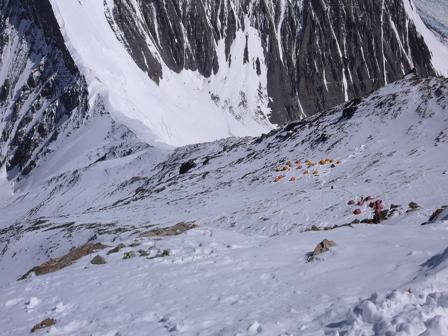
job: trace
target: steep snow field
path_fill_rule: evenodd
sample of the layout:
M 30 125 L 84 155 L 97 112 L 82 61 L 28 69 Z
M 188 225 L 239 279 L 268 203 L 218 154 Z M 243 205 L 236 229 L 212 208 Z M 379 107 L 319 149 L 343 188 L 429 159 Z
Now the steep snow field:
M 420 13 L 424 20 L 430 25 L 445 36 L 448 39 L 448 0 L 416 0 L 415 2 Z
M 50 329 L 49 335 L 322 335 L 337 335 L 348 329 L 352 335 L 445 335 L 448 325 L 448 286 L 446 269 L 437 273 L 437 280 L 425 274 L 436 268 L 428 262 L 433 255 L 443 252 L 447 245 L 448 221 L 437 223 L 431 227 L 420 227 L 420 213 L 400 219 L 395 219 L 383 225 L 346 228 L 332 232 L 295 234 L 277 237 L 249 236 L 215 228 L 199 228 L 180 237 L 160 240 L 140 239 L 142 245 L 135 248 L 124 248 L 123 252 L 135 250 L 171 249 L 170 257 L 150 260 L 143 256 L 123 261 L 123 253 L 107 256 L 103 251 L 107 265 L 91 265 L 89 256 L 61 271 L 10 284 L 2 289 L 1 324 L 12 335 L 27 335 L 32 326 L 45 318 L 53 317 L 58 323 Z M 308 264 L 304 256 L 321 240 L 330 237 L 338 243 L 332 252 Z
M 219 61 L 222 70 L 210 79 L 204 78 L 198 73 L 186 70 L 177 75 L 164 66 L 163 71 L 164 77 L 157 86 L 137 65 L 116 36 L 106 17 L 107 10 L 112 11 L 113 2 L 83 0 L 51 1 L 52 5 L 67 45 L 78 66 L 85 75 L 89 85 L 90 100 L 94 101 L 99 95 L 106 97 L 108 110 L 112 112 L 114 118 L 129 127 L 143 140 L 151 143 L 158 142 L 176 146 L 214 140 L 231 136 L 259 135 L 274 128 L 268 120 L 267 97 L 265 103 L 259 101 L 260 89 L 262 94 L 266 95 L 266 71 L 264 65 L 262 75 L 263 87 L 251 85 L 260 81 L 251 63 L 242 64 L 247 34 L 251 55 L 263 57 L 260 40 L 255 30 L 249 28 L 247 32 L 239 32 L 233 47 L 235 57 L 230 61 L 237 66 L 228 66 L 224 51 L 224 40 L 219 45 Z M 220 98 L 222 105 L 211 99 L 212 95 Z M 245 104 L 245 109 L 241 111 L 232 107 Z M 230 82 L 235 85 L 224 85 Z M 156 55 L 156 49 L 151 47 Z M 237 88 L 244 88 L 244 92 Z
M 448 177 L 446 164 L 448 149 L 448 78 L 410 79 L 390 85 L 360 101 L 354 101 L 323 114 L 297 122 L 258 138 L 229 139 L 174 149 L 143 146 L 137 154 L 126 156 L 117 144 L 135 146 L 136 138 L 112 128 L 106 115 L 95 115 L 86 126 L 64 136 L 71 147 L 63 145 L 39 165 L 28 180 L 14 185 L 14 194 L 0 193 L 1 216 L 0 221 L 0 335 L 24 335 L 45 318 L 56 319 L 55 325 L 41 332 L 51 335 L 423 335 L 446 335 L 448 320 L 448 213 L 443 209 L 428 225 L 423 225 L 435 210 L 448 203 Z M 100 242 L 111 247 L 98 252 L 106 261 L 106 265 L 91 265 L 89 255 L 59 271 L 15 281 L 28 270 L 52 257 L 58 257 L 87 242 Z M 359 201 L 362 196 L 371 196 L 373 200 L 381 199 L 390 216 L 379 224 L 360 224 L 356 221 L 373 218 L 368 204 L 348 205 L 349 200 Z M 177 236 L 140 235 L 157 227 L 169 227 L 180 222 L 194 222 L 198 227 Z M 337 245 L 310 261 L 308 255 L 326 237 Z M 119 253 L 108 255 L 107 251 L 120 243 L 126 245 Z M 290 159 L 292 168 L 285 172 L 276 172 L 275 167 L 283 167 Z M 179 168 L 191 162 L 189 171 L 181 175 Z M 307 169 L 306 158 L 318 164 Z M 317 163 L 328 158 L 334 161 L 334 168 L 329 162 Z M 301 160 L 301 169 L 296 168 L 295 160 Z M 86 151 L 85 143 L 96 144 Z
M 433 67 L 437 70 L 439 75 L 448 76 L 448 62 L 446 61 L 448 58 L 448 48 L 433 31 L 431 31 L 423 21 L 419 13 L 417 8 L 413 2 L 405 0 L 403 3 L 410 19 L 414 22 L 417 30 L 421 35 L 424 39 L 432 55 L 432 61 Z

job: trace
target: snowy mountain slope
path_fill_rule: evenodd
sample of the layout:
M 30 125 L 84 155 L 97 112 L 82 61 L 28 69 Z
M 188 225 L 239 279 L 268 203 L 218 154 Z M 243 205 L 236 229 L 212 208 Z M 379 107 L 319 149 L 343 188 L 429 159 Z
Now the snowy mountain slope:
M 13 196 L 2 196 L 0 280 L 0 323 L 8 333 L 16 335 L 28 334 L 33 325 L 48 317 L 56 318 L 56 325 L 48 330 L 55 335 L 111 334 L 154 335 L 306 335 L 375 334 L 435 335 L 446 326 L 446 265 L 447 220 L 443 216 L 433 223 L 423 226 L 434 210 L 447 203 L 446 155 L 448 147 L 448 80 L 441 78 L 415 79 L 392 84 L 360 101 L 356 100 L 322 114 L 289 125 L 259 138 L 230 139 L 173 149 L 143 147 L 129 155 L 104 156 L 104 148 L 93 148 L 86 153 L 78 152 L 107 116 L 96 115 L 90 119 L 91 127 L 79 128 L 73 136 L 81 140 L 66 151 L 78 153 L 78 159 L 61 166 L 64 157 L 48 156 L 32 173 L 28 181 L 17 182 Z M 90 241 L 114 246 L 123 241 L 127 247 L 117 255 L 106 255 L 107 250 L 98 252 L 107 259 L 107 265 L 91 265 L 89 256 L 60 271 L 17 282 L 13 281 L 32 267 Z M 392 217 L 376 225 L 353 224 L 336 229 L 329 228 L 373 217 L 368 205 L 348 206 L 348 200 L 359 200 L 362 195 L 382 200 L 385 208 L 398 205 Z M 141 233 L 157 226 L 169 226 L 181 222 L 194 221 L 199 227 L 176 237 L 137 238 Z M 307 262 L 307 254 L 324 238 L 333 239 L 337 245 L 313 262 Z M 171 255 L 149 260 L 141 256 L 122 261 L 123 252 L 149 250 L 149 258 L 169 248 Z M 328 163 L 311 167 L 305 176 L 305 158 L 316 162 L 328 158 L 342 161 L 333 168 Z M 289 159 L 294 165 L 288 173 L 275 173 L 275 167 L 285 164 Z M 182 175 L 179 169 L 192 159 L 197 164 Z M 118 136 L 115 141 L 122 144 L 136 141 Z M 295 159 L 302 159 L 302 169 L 295 169 Z M 419 207 L 412 211 L 409 202 L 418 202 Z M 281 174 L 287 175 L 282 181 L 273 182 Z M 359 207 L 361 215 L 352 214 Z
M 25 192 L 28 196 L 22 200 L 22 204 L 29 202 L 28 208 L 34 208 L 31 218 L 62 216 L 66 218 L 78 218 L 94 216 L 97 211 L 102 216 L 108 213 L 117 221 L 123 213 L 123 222 L 127 221 L 127 211 L 120 211 L 129 205 L 133 206 L 133 217 L 139 217 L 137 205 L 141 205 L 142 217 L 158 218 L 163 223 L 164 211 L 171 217 L 176 208 L 189 209 L 189 220 L 194 220 L 196 210 L 204 217 L 204 212 L 216 212 L 214 197 L 220 198 L 220 205 L 226 199 L 232 212 L 237 210 L 248 211 L 241 208 L 239 199 L 232 198 L 237 192 L 245 196 L 256 211 L 262 211 L 264 202 L 272 202 L 271 192 L 291 192 L 299 199 L 278 200 L 278 205 L 294 203 L 304 197 L 306 202 L 312 193 L 322 199 L 321 187 L 343 182 L 338 179 L 362 176 L 362 181 L 367 180 L 364 193 L 370 188 L 383 188 L 377 185 L 378 175 L 376 166 L 386 165 L 384 169 L 389 170 L 388 159 L 393 157 L 395 174 L 411 180 L 415 183 L 424 183 L 422 173 L 432 169 L 421 164 L 413 166 L 421 160 L 427 160 L 439 171 L 443 165 L 446 130 L 446 79 L 402 81 L 368 97 L 359 103 L 362 113 L 346 121 L 341 120 L 341 107 L 301 123 L 290 124 L 292 135 L 280 129 L 255 141 L 251 138 L 221 140 L 217 142 L 163 150 L 153 147 L 116 160 L 102 160 L 93 165 L 103 154 L 90 154 L 88 159 L 77 165 L 60 166 L 59 160 L 47 159 L 33 174 L 35 182 L 28 190 L 27 181 L 15 184 L 18 195 Z M 272 169 L 281 161 L 288 159 L 290 150 L 299 159 L 308 158 L 315 161 L 321 156 L 344 160 L 345 170 L 350 171 L 350 175 L 326 168 L 319 179 L 298 176 L 301 187 L 296 195 L 296 189 L 284 189 L 271 183 L 275 174 Z M 284 228 L 279 228 L 278 219 L 267 215 L 272 209 L 266 209 L 266 222 L 256 231 L 274 235 L 278 230 L 288 230 L 320 223 L 322 219 L 314 208 L 309 215 L 305 206 L 302 222 L 283 222 Z M 187 174 L 179 174 L 180 165 L 193 159 L 197 166 Z M 381 183 L 391 183 L 393 187 L 407 189 L 408 185 L 401 185 L 385 174 Z M 337 187 L 334 193 L 348 198 L 351 193 Z M 109 176 L 105 187 L 92 187 L 96 183 L 103 185 L 104 181 L 94 176 Z M 80 129 L 76 138 L 84 138 L 92 131 Z M 75 184 L 67 184 L 73 173 L 80 177 Z M 244 230 L 253 224 L 247 222 L 239 229 Z M 33 192 L 34 185 L 39 185 L 43 189 Z M 184 215 L 179 213 L 177 220 L 185 220 Z M 339 219 L 341 223 L 348 220 L 351 216 Z M 434 198 L 431 202 L 441 202 L 444 200 Z M 262 212 L 252 220 L 264 217 Z M 322 211 L 327 207 L 326 202 L 322 202 Z M 437 193 L 424 195 L 432 198 Z M 340 224 L 332 219 L 330 224 Z M 289 184 L 284 184 L 286 188 L 294 187 Z M 193 195 L 200 197 L 199 203 Z M 370 193 L 381 192 L 372 189 Z M 49 170 L 49 166 L 59 169 Z M 251 198 L 252 193 L 259 197 Z
M 428 278 L 415 281 L 408 281 L 427 272 L 422 265 L 434 255 L 442 254 L 446 246 L 446 222 L 430 228 L 420 226 L 415 215 L 402 220 L 393 220 L 386 225 L 345 228 L 333 232 L 296 234 L 271 238 L 247 236 L 214 228 L 202 228 L 178 237 L 159 240 L 141 239 L 141 245 L 135 248 L 127 247 L 117 255 L 106 255 L 106 251 L 99 253 L 107 259 L 107 265 L 90 265 L 90 256 L 61 271 L 10 284 L 2 288 L 1 322 L 4 329 L 15 335 L 27 335 L 33 325 L 50 316 L 56 320 L 56 325 L 50 329 L 49 335 L 311 335 L 338 335 L 336 331 L 350 330 L 349 335 L 444 335 L 448 316 L 446 308 L 447 287 L 446 270 Z M 338 244 L 331 253 L 312 263 L 306 263 L 304 256 L 321 240 L 330 237 Z M 151 260 L 141 257 L 123 260 L 123 252 L 142 250 L 170 249 L 172 256 Z
M 411 23 L 401 2 L 385 2 L 384 10 L 375 3 L 361 3 L 350 6 L 345 3 L 328 3 L 243 1 L 236 6 L 232 1 L 199 3 L 188 1 L 179 3 L 164 1 L 154 3 L 109 1 L 54 1 L 46 0 L 36 3 L 28 0 L 12 1 L 5 0 L 0 3 L 2 32 L 1 57 L 1 150 L 0 163 L 5 164 L 9 178 L 23 178 L 46 156 L 54 152 L 51 147 L 62 131 L 69 134 L 99 109 L 103 113 L 110 113 L 115 122 L 128 128 L 142 140 L 151 143 L 160 141 L 173 145 L 200 142 L 236 135 L 254 135 L 269 131 L 275 123 L 283 123 L 332 106 L 352 97 L 363 95 L 387 82 L 400 78 L 413 66 L 421 75 L 434 73 L 431 55 Z M 368 26 L 383 27 L 383 30 L 371 30 Z
M 272 129 L 272 122 L 281 123 L 350 99 L 396 79 L 415 66 L 419 74 L 433 74 L 443 62 L 443 54 L 408 2 L 397 1 L 190 1 L 112 1 L 0 0 L 0 131 L 0 335 L 23 335 L 45 318 L 54 318 L 57 325 L 39 332 L 60 335 L 250 335 L 444 335 L 447 326 L 446 209 L 426 225 L 433 211 L 447 203 L 448 81 L 443 78 L 410 78 L 393 84 L 362 98 L 272 131 L 258 138 L 231 138 L 177 148 L 170 146 L 236 135 L 255 134 Z M 90 255 L 57 272 L 15 281 L 31 268 L 89 242 L 101 242 L 112 247 L 122 242 L 126 247 L 115 256 L 101 250 L 107 265 L 90 265 Z M 369 194 L 390 210 L 390 218 L 375 225 L 361 225 L 358 221 L 372 222 L 373 211 L 367 204 L 347 205 Z M 138 237 L 146 231 L 181 222 L 193 222 L 199 227 L 174 237 Z M 310 260 L 308 255 L 324 237 L 336 242 L 329 252 Z M 289 160 L 293 163 L 287 171 L 275 172 Z M 306 169 L 305 158 L 318 163 Z M 303 168 L 294 168 L 299 158 Z

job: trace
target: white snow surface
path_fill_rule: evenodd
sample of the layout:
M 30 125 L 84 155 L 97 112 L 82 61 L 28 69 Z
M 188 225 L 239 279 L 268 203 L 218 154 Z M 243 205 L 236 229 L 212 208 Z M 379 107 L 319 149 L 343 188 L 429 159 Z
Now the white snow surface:
M 420 33 L 428 47 L 432 55 L 432 63 L 434 68 L 439 75 L 443 76 L 448 77 L 448 46 L 443 43 L 440 39 L 434 32 L 429 29 L 422 19 L 418 12 L 417 8 L 413 2 L 413 0 L 403 0 L 404 7 L 408 15 L 413 22 L 416 27 L 417 31 Z
M 428 24 L 446 37 L 448 37 L 448 0 L 415 0 L 415 3 L 420 11 L 421 16 Z
M 262 90 L 266 91 L 266 72 L 264 64 L 261 80 L 250 63 L 242 64 L 243 53 L 247 34 L 252 57 L 264 59 L 260 39 L 256 30 L 248 27 L 246 32 L 238 31 L 236 40 L 232 46 L 234 58 L 231 67 L 227 64 L 224 53 L 224 40 L 218 44 L 220 69 L 219 73 L 209 78 L 204 78 L 198 73 L 190 71 L 182 71 L 179 75 L 171 71 L 163 64 L 163 78 L 158 85 L 136 65 L 124 46 L 117 38 L 106 17 L 105 12 L 109 2 L 85 0 L 50 0 L 67 46 L 78 67 L 85 76 L 89 86 L 90 101 L 94 102 L 99 95 L 106 98 L 109 109 L 116 120 L 132 129 L 142 140 L 149 143 L 160 142 L 175 146 L 204 142 L 234 136 L 259 135 L 270 130 L 274 127 L 267 118 L 269 111 L 266 101 L 260 112 L 258 108 L 258 83 L 262 83 Z M 211 93 L 219 96 L 222 103 L 218 104 L 211 99 Z M 243 100 L 245 107 L 240 112 L 238 108 Z
M 435 210 L 448 203 L 448 174 L 446 165 L 448 149 L 448 78 L 412 79 L 392 84 L 364 99 L 350 119 L 341 118 L 343 107 L 312 117 L 260 138 L 229 139 L 174 149 L 147 146 L 130 155 L 110 155 L 121 151 L 117 145 L 137 141 L 105 115 L 96 114 L 82 127 L 60 136 L 61 141 L 28 178 L 9 192 L 0 194 L 0 335 L 28 335 L 32 326 L 46 318 L 55 318 L 56 324 L 35 334 L 62 335 L 352 335 L 416 336 L 446 335 L 448 323 L 448 223 L 445 210 L 431 223 L 421 226 Z M 107 255 L 108 248 L 99 252 L 108 262 L 104 265 L 92 265 L 90 255 L 57 272 L 16 281 L 27 270 L 89 241 L 101 242 L 112 247 L 124 242 L 126 246 L 120 253 Z M 368 205 L 348 206 L 349 199 L 358 200 L 361 195 L 383 200 L 385 207 L 399 205 L 393 217 L 377 225 L 356 224 L 335 229 L 330 227 L 372 217 Z M 274 183 L 276 166 L 295 159 L 318 161 L 327 158 L 342 161 L 334 167 L 317 165 L 319 176 L 303 175 L 304 169 L 291 169 L 282 181 Z M 195 222 L 199 227 L 174 237 L 138 238 L 139 233 L 155 227 L 171 226 L 181 221 Z M 307 255 L 325 237 L 337 243 L 331 250 L 308 262 Z M 179 165 L 193 159 L 198 165 L 186 174 L 179 175 Z M 150 257 L 169 249 L 170 256 L 153 259 L 139 256 L 139 250 L 147 251 Z M 123 260 L 123 252 L 136 252 L 136 258 Z M 408 212 L 410 201 L 418 202 L 420 208 Z M 355 207 L 362 210 L 360 217 L 353 214 Z M 111 156 L 99 160 L 106 153 Z

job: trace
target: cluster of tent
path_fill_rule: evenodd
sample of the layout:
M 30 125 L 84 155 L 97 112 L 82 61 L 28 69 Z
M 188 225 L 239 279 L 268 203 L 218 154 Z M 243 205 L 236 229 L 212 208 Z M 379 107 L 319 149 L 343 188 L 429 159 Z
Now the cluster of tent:
M 295 170 L 301 171 L 301 174 L 305 176 L 311 174 L 314 176 L 319 176 L 319 170 L 313 167 L 330 165 L 331 168 L 335 168 L 335 167 L 343 162 L 340 160 L 335 160 L 327 158 L 328 159 L 323 159 L 317 162 L 314 162 L 308 159 L 302 163 L 302 160 L 295 160 L 295 167 L 293 167 L 293 163 L 289 160 L 285 162 L 285 164 L 276 167 L 275 170 L 276 173 L 285 173 L 278 175 L 274 178 L 274 182 L 278 182 L 283 180 L 286 178 L 286 174 L 295 168 Z M 294 182 L 298 179 L 294 175 L 290 177 L 289 181 Z
M 355 205 L 359 208 L 356 208 L 353 212 L 354 215 L 361 215 L 362 213 L 362 208 L 368 201 L 368 207 L 374 210 L 376 216 L 380 216 L 383 209 L 383 203 L 381 199 L 374 200 L 374 198 L 370 196 L 364 197 L 362 195 L 358 201 L 353 200 L 353 199 L 348 201 L 347 203 L 350 207 Z

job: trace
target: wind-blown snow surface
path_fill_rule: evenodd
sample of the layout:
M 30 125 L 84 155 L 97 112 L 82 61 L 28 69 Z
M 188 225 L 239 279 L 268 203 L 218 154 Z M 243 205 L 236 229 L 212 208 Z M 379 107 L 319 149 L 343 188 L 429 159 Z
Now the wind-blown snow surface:
M 78 66 L 85 75 L 89 86 L 89 93 L 92 101 L 100 94 L 106 96 L 113 117 L 131 128 L 142 140 L 152 143 L 156 141 L 176 146 L 215 140 L 231 136 L 258 135 L 274 127 L 268 120 L 267 97 L 264 106 L 259 107 L 258 96 L 266 90 L 266 71 L 263 71 L 264 83 L 262 87 L 250 87 L 250 83 L 259 83 L 256 71 L 249 63 L 243 64 L 243 58 L 247 34 L 253 56 L 262 55 L 261 42 L 255 30 L 250 28 L 247 32 L 238 32 L 239 36 L 231 48 L 238 48 L 240 52 L 235 52 L 241 59 L 232 60 L 240 67 L 227 67 L 224 51 L 224 40 L 219 47 L 219 60 L 222 71 L 208 79 L 192 71 L 183 71 L 177 74 L 164 67 L 164 77 L 157 86 L 136 64 L 123 45 L 117 38 L 105 15 L 107 6 L 114 6 L 101 1 L 79 0 L 60 1 L 52 0 L 51 2 L 68 48 Z M 210 97 L 216 92 L 229 106 L 218 106 Z M 239 104 L 245 104 L 243 113 L 230 108 Z M 242 85 L 249 90 L 242 94 L 237 88 Z M 222 86 L 230 82 L 235 85 Z
M 48 329 L 51 335 L 325 335 L 446 335 L 448 319 L 448 276 L 447 271 L 448 221 L 444 214 L 433 223 L 423 226 L 432 212 L 448 201 L 447 153 L 448 149 L 448 79 L 412 79 L 393 84 L 362 100 L 287 126 L 260 138 L 230 139 L 172 150 L 144 147 L 137 154 L 105 156 L 101 142 L 111 137 L 105 116 L 95 116 L 88 126 L 74 131 L 67 139 L 80 139 L 68 149 L 62 144 L 37 167 L 28 181 L 15 186 L 14 195 L 1 195 L 0 242 L 0 335 L 27 335 L 33 325 L 48 317 L 56 319 L 56 325 Z M 106 256 L 107 265 L 91 265 L 89 256 L 60 271 L 16 282 L 17 277 L 51 257 L 59 256 L 88 241 L 98 241 L 113 246 L 123 241 L 127 246 L 120 254 Z M 347 202 L 363 195 L 382 199 L 386 206 L 400 205 L 392 218 L 377 225 L 356 225 L 325 231 L 306 231 L 313 226 L 325 228 L 371 217 L 371 210 L 364 204 L 361 216 L 354 216 Z M 317 160 L 328 158 L 342 160 L 336 167 L 318 166 L 319 176 L 303 175 L 303 170 L 292 169 L 283 181 L 274 184 L 274 167 L 288 159 Z M 194 221 L 199 227 L 176 237 L 139 238 L 140 246 L 130 246 L 138 235 L 153 225 L 169 226 L 181 221 Z M 324 238 L 332 239 L 338 245 L 312 262 L 306 262 L 306 255 Z M 151 254 L 170 248 L 170 256 L 149 260 L 143 256 L 123 261 L 123 252 L 143 250 Z M 193 159 L 198 165 L 186 174 L 179 175 L 179 165 Z M 416 201 L 421 207 L 409 213 L 407 203 Z M 99 148 L 82 151 L 86 142 L 95 143 Z M 133 142 L 116 131 L 116 141 Z M 297 181 L 289 182 L 290 176 L 296 176 Z

